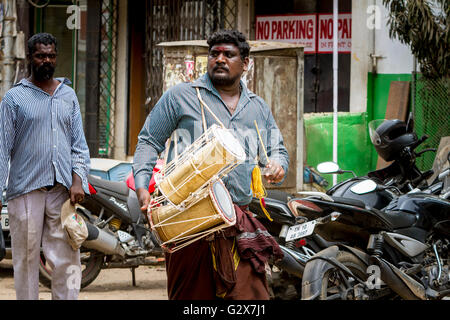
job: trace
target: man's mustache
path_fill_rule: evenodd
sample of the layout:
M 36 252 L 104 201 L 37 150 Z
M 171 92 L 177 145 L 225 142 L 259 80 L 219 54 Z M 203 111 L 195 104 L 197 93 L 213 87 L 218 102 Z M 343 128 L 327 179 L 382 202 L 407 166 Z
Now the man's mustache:
M 55 69 L 54 65 L 50 64 L 43 64 L 42 66 L 38 67 L 38 70 L 53 70 Z
M 34 66 L 34 70 L 35 74 L 36 77 L 43 80 L 47 80 L 51 78 L 53 75 L 55 71 L 55 65 L 51 64 L 44 64 L 40 66 Z
M 216 65 L 213 69 L 213 71 L 216 71 L 220 69 L 227 71 L 229 71 L 229 70 L 226 66 L 222 65 Z

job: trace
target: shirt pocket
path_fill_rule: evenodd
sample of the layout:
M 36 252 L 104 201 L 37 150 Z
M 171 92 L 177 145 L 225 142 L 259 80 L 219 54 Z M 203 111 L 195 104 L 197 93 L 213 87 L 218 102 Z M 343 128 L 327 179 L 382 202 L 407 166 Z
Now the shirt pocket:
M 57 109 L 58 117 L 58 122 L 59 124 L 64 126 L 66 128 L 64 129 L 69 129 L 71 125 L 72 119 L 73 104 L 71 101 L 67 101 L 63 99 L 58 99 Z

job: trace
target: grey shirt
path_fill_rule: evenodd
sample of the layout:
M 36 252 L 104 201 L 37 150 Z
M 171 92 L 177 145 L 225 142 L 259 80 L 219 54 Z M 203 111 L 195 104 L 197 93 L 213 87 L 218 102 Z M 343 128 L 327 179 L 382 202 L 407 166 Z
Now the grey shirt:
M 235 112 L 231 114 L 206 73 L 194 82 L 178 84 L 166 91 L 148 116 L 138 137 L 138 142 L 134 156 L 133 166 L 136 188 L 148 188 L 153 168 L 160 153 L 165 150 L 165 143 L 175 130 L 177 131 L 177 148 L 178 154 L 202 135 L 203 129 L 200 102 L 195 88 L 198 87 L 203 100 L 212 111 L 228 129 L 230 129 L 246 152 L 246 160 L 222 179 L 231 195 L 233 202 L 239 205 L 246 205 L 252 200 L 251 181 L 251 175 L 256 163 L 255 159 L 259 156 L 260 163 L 265 165 L 267 161 L 258 137 L 254 122 L 256 120 L 270 161 L 277 161 L 287 173 L 289 158 L 287 151 L 283 144 L 283 138 L 270 110 L 265 101 L 247 89 L 245 85 L 241 80 L 241 95 Z M 213 116 L 205 109 L 206 122 L 208 127 L 217 123 Z M 174 155 L 173 143 L 170 148 L 168 162 Z

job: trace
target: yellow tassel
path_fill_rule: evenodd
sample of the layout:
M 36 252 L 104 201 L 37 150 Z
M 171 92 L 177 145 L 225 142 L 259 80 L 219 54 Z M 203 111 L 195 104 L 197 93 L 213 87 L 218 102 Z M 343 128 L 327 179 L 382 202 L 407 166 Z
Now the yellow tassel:
M 259 199 L 260 201 L 260 205 L 267 218 L 271 221 L 273 221 L 273 220 L 270 215 L 267 211 L 262 204 L 262 198 L 267 196 L 266 190 L 263 184 L 262 179 L 261 171 L 258 165 L 256 165 L 252 172 L 251 189 L 253 193 L 253 196 Z

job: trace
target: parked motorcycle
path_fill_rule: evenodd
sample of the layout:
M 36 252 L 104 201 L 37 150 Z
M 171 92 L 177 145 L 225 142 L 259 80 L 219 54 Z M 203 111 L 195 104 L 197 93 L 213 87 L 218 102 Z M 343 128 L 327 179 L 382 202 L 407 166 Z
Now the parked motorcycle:
M 381 185 L 370 179 L 355 183 L 349 188 L 354 196 L 372 194 L 372 198 L 377 199 L 377 191 L 390 189 L 392 198 L 390 202 L 379 210 L 357 200 L 331 197 L 331 201 L 322 199 L 307 199 L 316 206 L 303 207 L 302 213 L 309 219 L 315 219 L 330 212 L 339 212 L 338 220 L 314 231 L 328 240 L 351 240 L 349 245 L 341 244 L 330 247 L 318 253 L 307 262 L 302 282 L 302 299 L 372 299 L 400 297 L 404 299 L 440 299 L 450 293 L 449 252 L 450 208 L 449 193 L 445 186 L 448 182 L 450 169 L 446 168 L 430 186 L 425 186 L 423 173 L 417 172 L 394 171 L 391 166 L 387 171 L 394 176 L 385 180 L 387 185 Z M 417 142 L 413 141 L 404 147 L 410 149 L 405 152 L 400 149 L 393 149 L 398 156 L 404 156 Z M 405 194 L 400 191 L 406 188 L 411 190 Z M 395 162 L 390 165 L 400 168 Z
M 90 193 L 76 210 L 85 219 L 88 230 L 88 236 L 80 249 L 82 268 L 81 288 L 86 287 L 96 279 L 102 269 L 113 268 L 131 268 L 133 285 L 135 285 L 134 269 L 140 266 L 161 264 L 165 260 L 157 258 L 163 256 L 162 250 L 151 231 L 144 215 L 141 211 L 133 183 L 132 175 L 125 181 L 111 181 L 97 178 L 90 174 L 88 178 Z M 40 282 L 48 288 L 51 284 L 51 269 L 46 262 L 45 256 L 41 253 L 40 270 Z
M 377 170 L 369 172 L 367 175 L 358 177 L 352 170 L 341 170 L 336 163 L 330 162 L 325 162 L 318 165 L 317 169 L 322 174 L 340 174 L 348 172 L 353 173 L 353 177 L 337 184 L 328 190 L 326 193 L 335 197 L 341 197 L 364 202 L 366 206 L 370 208 L 381 209 L 387 206 L 396 196 L 410 191 L 416 188 L 423 189 L 428 187 L 427 180 L 433 173 L 432 169 L 421 173 L 416 164 L 416 159 L 426 152 L 435 151 L 437 150 L 432 148 L 427 148 L 417 152 L 416 150 L 428 137 L 425 135 L 419 139 L 414 130 L 414 122 L 411 114 L 406 123 L 400 120 L 374 120 L 369 123 L 369 132 L 371 141 L 375 148 L 378 155 L 390 164 L 387 167 Z M 352 191 L 352 187 L 358 184 L 361 189 L 359 183 L 363 181 L 369 181 L 365 183 L 369 189 L 373 182 L 378 183 L 378 188 L 373 192 L 369 192 L 362 194 L 358 194 Z M 439 193 L 439 190 L 434 190 L 433 193 Z
M 249 206 L 249 209 L 255 216 L 266 228 L 278 243 L 284 255 L 283 259 L 279 261 L 270 261 L 271 275 L 269 279 L 269 286 L 273 299 L 289 300 L 294 299 L 300 299 L 301 291 L 301 281 L 306 263 L 315 253 L 325 248 L 336 244 L 327 241 L 317 234 L 308 233 L 308 230 L 300 230 L 302 234 L 300 242 L 298 237 L 294 239 L 292 235 L 298 235 L 293 231 L 300 225 L 304 222 L 304 218 L 298 215 L 295 207 L 298 203 L 290 201 L 294 198 L 294 195 L 278 190 L 268 190 L 267 195 L 263 200 L 263 205 L 269 214 L 270 220 L 266 215 L 261 207 L 260 200 L 254 197 Z
M 9 259 L 11 258 L 11 239 L 9 229 L 9 218 L 7 214 L 7 203 L 5 199 L 6 197 L 6 192 L 4 189 L 1 193 L 1 199 L 2 203 L 1 216 L 0 227 L 1 225 L 0 232 L 0 237 L 1 237 L 0 241 L 4 241 L 3 242 L 4 249 L 0 253 L 0 261 L 4 259 L 4 258 Z M 0 245 L 0 249 L 2 247 L 1 243 Z
M 341 213 L 337 221 L 327 225 L 327 230 L 314 230 L 337 241 L 340 237 L 353 239 L 351 246 L 340 244 L 323 250 L 310 259 L 305 267 L 302 288 L 302 299 L 374 299 L 399 296 L 404 299 L 439 299 L 450 294 L 450 258 L 449 254 L 450 242 L 450 201 L 429 193 L 417 191 L 402 195 L 395 199 L 381 211 L 374 209 L 370 210 L 353 208 L 344 210 L 334 203 L 327 204 L 329 210 L 337 210 Z M 326 205 L 313 202 L 326 212 Z

